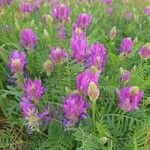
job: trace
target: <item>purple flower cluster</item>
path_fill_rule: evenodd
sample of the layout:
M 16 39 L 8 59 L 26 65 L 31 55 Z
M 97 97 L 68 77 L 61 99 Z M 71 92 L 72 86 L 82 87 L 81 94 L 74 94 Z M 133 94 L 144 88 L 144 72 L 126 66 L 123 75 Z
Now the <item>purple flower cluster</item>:
M 32 12 L 31 11 L 31 7 L 29 3 L 28 2 L 25 2 L 21 3 L 20 7 L 20 11 L 25 14 Z
M 130 71 L 126 70 L 123 70 L 122 67 L 120 71 L 121 73 L 120 80 L 121 82 L 125 82 L 129 81 L 130 77 Z
M 112 14 L 113 12 L 113 8 L 110 6 L 106 8 L 106 13 L 108 14 Z
M 31 81 L 33 80 L 29 79 L 25 82 L 23 90 L 24 92 L 25 97 L 30 100 L 35 102 L 35 103 L 40 100 L 44 93 L 44 87 L 42 85 L 41 80 L 36 80 L 38 79 Z
M 128 112 L 138 109 L 139 104 L 143 97 L 143 93 L 144 95 L 143 91 L 139 90 L 139 88 L 137 87 L 131 86 L 133 87 L 123 87 L 120 91 L 118 90 L 117 92 L 119 100 L 119 105 L 118 103 L 119 108 Z
M 75 123 L 79 123 L 80 120 L 87 118 L 87 113 L 86 111 L 88 107 L 89 107 L 87 102 L 85 101 L 83 97 L 78 94 L 74 95 L 76 94 L 70 94 L 67 99 L 64 96 L 63 99 L 63 108 L 65 115 L 65 119 L 64 124 L 67 126 L 71 126 L 75 124 Z
M 148 43 L 144 45 L 140 48 L 139 54 L 141 58 L 147 60 L 145 59 L 150 59 L 150 43 Z
M 34 0 L 31 4 L 31 10 L 36 12 L 37 11 L 38 11 L 42 3 L 42 0 Z
M 64 26 L 57 26 L 57 39 L 61 39 L 59 40 L 64 39 L 66 38 L 66 36 L 65 30 Z
M 12 73 L 17 74 L 19 74 L 23 72 L 25 68 L 26 62 L 26 54 L 24 52 L 20 52 L 16 50 L 15 50 L 10 54 L 9 59 L 9 64 L 8 65 Z
M 72 58 L 76 60 L 76 61 L 80 63 L 85 61 L 88 51 L 88 43 L 86 37 L 86 33 L 85 35 L 84 29 L 88 28 L 91 22 L 92 17 L 88 14 L 84 14 L 84 13 L 79 15 L 76 22 L 74 24 L 73 22 L 72 29 L 72 35 L 70 43 L 70 46 L 72 50 Z
M 0 8 L 6 5 L 10 5 L 12 2 L 12 0 L 0 0 Z
M 150 7 L 146 7 L 144 10 L 144 12 L 146 15 L 150 16 Z
M 129 38 L 124 38 L 121 43 L 120 46 L 120 50 L 119 48 L 120 53 L 126 54 L 126 55 L 131 53 L 132 51 L 133 45 L 134 43 L 132 39 L 128 37 Z
M 60 41 L 61 40 L 66 38 L 65 28 L 64 30 L 64 24 L 70 20 L 69 15 L 70 17 L 70 11 L 69 7 L 64 5 L 65 4 L 54 2 L 54 5 L 52 6 L 53 8 L 51 14 L 52 15 L 54 19 L 58 21 L 57 24 L 58 22 L 57 29 L 57 37 Z
M 61 63 L 64 61 L 67 55 L 67 54 L 64 49 L 58 48 L 60 47 L 54 47 L 56 48 L 51 48 L 51 50 L 49 56 L 49 57 L 52 61 L 54 65 Z
M 22 113 L 26 120 L 27 124 L 28 127 L 31 128 L 31 131 L 37 130 L 38 132 L 40 125 L 42 125 L 44 123 L 48 123 L 51 119 L 50 112 L 49 114 L 49 109 L 47 109 L 40 113 L 38 111 L 37 105 L 42 97 L 44 93 L 44 87 L 42 85 L 41 80 L 34 80 L 28 79 L 25 83 L 23 89 L 24 95 L 21 102 L 20 103 L 20 107 L 22 111 Z
M 112 0 L 102 0 L 102 3 L 107 4 L 105 5 L 109 5 L 112 4 Z
M 95 43 L 91 45 L 90 49 L 90 53 L 88 59 L 88 63 L 89 67 L 94 66 L 95 66 L 101 73 L 104 69 L 106 58 L 106 49 L 103 44 L 97 43 Z
M 78 27 L 82 29 L 85 29 L 89 27 L 92 19 L 91 15 L 83 13 L 79 15 L 76 22 Z
M 86 57 L 88 48 L 88 44 L 86 39 L 87 38 L 83 37 L 84 35 L 79 34 L 81 33 L 75 33 L 79 31 L 77 31 L 76 30 L 74 34 L 71 38 L 70 46 L 72 50 L 72 58 L 76 60 L 78 62 L 83 62 Z M 78 35 L 81 35 L 82 37 L 79 38 Z
M 123 17 L 127 20 L 131 20 L 133 17 L 133 13 L 128 11 L 125 11 L 123 15 Z
M 88 95 L 88 90 L 90 82 L 94 82 L 97 86 L 98 82 L 98 78 L 99 76 L 97 72 L 96 73 L 91 70 L 92 69 L 88 69 L 78 75 L 76 78 L 76 89 L 85 95 Z
M 23 47 L 24 48 L 28 50 L 29 48 L 30 52 L 34 47 L 37 41 L 37 36 L 36 35 L 31 28 L 25 28 L 27 29 L 23 29 L 20 34 L 20 42 Z
M 20 101 L 20 106 L 22 110 L 22 112 L 24 116 L 25 117 L 29 116 L 33 114 L 36 114 L 37 117 L 37 111 L 35 105 L 30 103 L 30 101 L 25 97 L 23 97 L 21 103 Z
M 53 17 L 59 21 L 64 22 L 70 21 L 69 20 L 70 11 L 69 7 L 64 5 L 65 4 L 60 3 L 55 7 L 54 8 L 51 13 Z

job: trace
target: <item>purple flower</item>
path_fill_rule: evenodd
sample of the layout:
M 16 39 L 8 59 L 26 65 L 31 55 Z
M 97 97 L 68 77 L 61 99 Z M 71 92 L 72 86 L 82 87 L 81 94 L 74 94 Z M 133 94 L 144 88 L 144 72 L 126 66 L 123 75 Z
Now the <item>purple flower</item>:
M 73 38 L 77 38 L 86 39 L 86 35 L 84 31 L 83 31 L 78 27 L 76 23 L 73 23 L 72 28 L 72 36 Z
M 133 13 L 128 11 L 125 11 L 123 15 L 126 20 L 131 20 L 133 17 Z
M 128 54 L 131 53 L 133 46 L 134 43 L 130 37 L 126 38 L 124 38 L 121 43 L 120 46 L 120 47 L 119 51 L 124 54 Z
M 15 50 L 10 54 L 9 59 L 9 64 L 8 65 L 11 71 L 11 72 L 15 73 L 19 73 L 23 72 L 24 68 L 25 70 L 26 60 L 26 56 L 24 52 L 20 52 L 16 50 Z
M 90 53 L 87 62 L 88 60 L 88 65 L 90 66 L 94 66 L 99 70 L 101 71 L 99 72 L 102 72 L 104 68 L 106 60 L 106 49 L 103 44 L 97 43 L 95 43 L 91 45 L 90 49 Z
M 45 123 L 43 124 L 48 124 L 52 118 L 50 112 L 49 106 L 47 105 L 46 105 L 43 111 L 38 115 L 42 122 L 42 124 Z
M 88 14 L 83 13 L 79 15 L 77 19 L 77 23 L 76 21 L 78 27 L 82 29 L 85 29 L 89 27 L 92 19 L 92 16 Z
M 76 36 L 72 36 L 70 44 L 70 46 L 72 50 L 72 58 L 76 60 L 77 62 L 81 62 L 84 61 L 85 58 L 87 53 L 88 48 L 88 44 L 86 38 L 81 38 L 83 37 L 79 38 L 78 39 L 78 35 L 74 35 Z
M 39 131 L 40 119 L 38 115 L 38 111 L 35 106 L 34 104 L 30 103 L 30 101 L 24 97 L 23 96 L 21 103 L 20 101 L 20 105 L 22 112 L 22 113 L 25 118 L 26 122 L 26 126 L 28 127 L 28 132 L 30 128 L 31 133 L 33 133 L 31 132 L 35 130 Z
M 69 126 L 70 126 L 76 123 L 80 123 L 78 122 L 82 119 L 85 119 L 87 115 L 87 112 L 86 111 L 88 107 L 89 107 L 87 102 L 83 99 L 83 97 L 78 94 L 77 95 L 73 94 L 70 94 L 67 99 L 64 96 L 63 99 L 63 108 L 65 115 L 65 122 L 66 120 L 65 124 Z
M 140 48 L 139 54 L 142 59 L 149 59 L 150 57 L 150 43 L 148 43 L 144 45 Z
M 12 1 L 13 0 L 0 0 L 0 7 L 2 7 L 6 5 L 10 5 Z
M 52 48 L 50 53 L 49 56 L 53 63 L 56 64 L 60 63 L 66 58 L 67 54 L 64 49 L 63 49 L 56 47 L 57 48 Z
M 139 90 L 139 88 L 137 87 L 131 86 L 133 87 L 123 87 L 120 91 L 118 90 L 117 92 L 119 100 L 119 105 L 118 103 L 119 108 L 126 111 L 127 112 L 128 112 L 138 109 L 139 104 L 143 97 L 144 92 Z
M 11 4 L 12 0 L 5 0 L 6 4 L 9 5 Z
M 111 14 L 112 14 L 113 10 L 113 8 L 111 7 L 107 7 L 106 9 L 106 13 Z
M 98 74 L 94 72 L 89 69 L 86 70 L 78 75 L 76 78 L 76 86 L 77 90 L 81 92 L 85 95 L 88 95 L 88 90 L 90 82 L 92 82 L 96 84 L 97 86 L 98 82 L 98 79 L 99 75 Z
M 21 3 L 20 7 L 20 11 L 25 14 L 32 12 L 31 11 L 31 7 L 29 3 L 28 2 L 25 2 Z
M 67 22 L 69 19 L 70 11 L 69 7 L 68 7 L 63 4 L 59 4 L 53 9 L 52 13 L 51 13 L 54 18 L 58 20 L 63 22 Z
M 57 29 L 57 39 L 61 40 L 64 39 L 65 39 L 66 35 L 65 31 L 64 26 L 58 26 Z
M 102 0 L 102 4 L 103 3 L 107 5 L 112 4 L 112 0 Z
M 31 5 L 31 10 L 34 11 L 38 11 L 42 3 L 42 0 L 34 0 Z
M 150 7 L 146 7 L 144 10 L 144 13 L 148 15 L 149 17 L 150 15 Z
M 121 75 L 120 80 L 121 82 L 128 81 L 129 81 L 130 77 L 130 71 L 126 70 L 123 70 L 122 68 L 120 69 Z
M 41 80 L 36 80 L 38 79 L 31 81 L 33 80 L 28 79 L 24 85 L 23 92 L 24 90 L 24 94 L 26 98 L 35 102 L 35 103 L 39 101 L 43 95 L 44 93 L 44 87 L 42 85 Z
M 25 28 L 27 29 L 23 29 L 20 34 L 20 42 L 23 47 L 27 49 L 30 48 L 28 49 L 33 49 L 37 41 L 37 36 L 36 35 L 31 28 Z
M 25 118 L 26 117 L 32 115 L 35 113 L 37 116 L 37 111 L 35 105 L 31 103 L 30 102 L 27 98 L 23 97 L 21 103 L 20 101 L 20 106 L 23 114 Z

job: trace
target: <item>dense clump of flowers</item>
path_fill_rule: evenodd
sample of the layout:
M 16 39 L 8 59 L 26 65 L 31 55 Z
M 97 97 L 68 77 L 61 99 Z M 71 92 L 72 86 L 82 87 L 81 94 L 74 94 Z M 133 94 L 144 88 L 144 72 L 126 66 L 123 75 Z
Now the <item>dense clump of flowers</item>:
M 128 112 L 138 109 L 139 104 L 143 97 L 143 93 L 144 95 L 143 91 L 139 90 L 139 88 L 137 87 L 131 86 L 133 87 L 123 87 L 120 91 L 118 90 L 117 92 L 119 100 L 119 105 L 118 103 L 119 108 Z
M 98 70 L 103 71 L 105 65 L 106 57 L 106 49 L 103 44 L 97 43 L 93 44 L 92 44 L 90 48 L 90 52 L 88 53 L 90 53 L 88 59 L 88 65 L 91 66 L 95 66 Z
M 92 69 L 88 69 L 86 70 L 78 75 L 77 74 L 76 81 L 76 89 L 81 92 L 85 95 L 88 95 L 88 92 L 89 84 L 92 82 L 97 85 L 98 83 L 98 77 L 99 77 L 98 73 L 91 70 Z
M 66 58 L 67 54 L 64 49 L 62 49 L 57 47 L 55 48 L 51 48 L 51 50 L 49 56 L 53 63 L 56 64 L 63 62 L 64 59 Z
M 37 36 L 36 35 L 31 28 L 25 28 L 27 29 L 23 29 L 20 34 L 20 42 L 23 47 L 24 48 L 28 50 L 28 49 L 32 50 L 34 47 L 37 41 Z
M 112 0 L 102 0 L 102 4 L 103 3 L 107 5 L 112 4 Z
M 144 10 L 144 12 L 146 15 L 150 16 L 150 7 L 146 7 Z
M 69 7 L 65 6 L 65 5 L 61 3 L 59 4 L 53 9 L 52 13 L 51 13 L 54 18 L 62 22 L 67 22 L 69 19 L 70 11 Z
M 28 2 L 25 2 L 21 3 L 20 7 L 20 11 L 25 14 L 32 12 L 31 11 L 31 7 L 29 3 Z
M 38 79 L 34 80 L 31 80 L 29 79 L 25 82 L 23 90 L 24 92 L 25 97 L 30 100 L 34 101 L 35 103 L 39 101 L 43 95 L 44 93 L 44 87 L 42 85 L 41 80 L 36 80 Z
M 120 45 L 120 50 L 119 48 L 120 53 L 127 54 L 131 53 L 132 51 L 133 45 L 134 43 L 132 39 L 128 37 L 129 38 L 124 38 L 122 41 Z
M 125 82 L 129 81 L 130 77 L 130 71 L 126 70 L 123 70 L 121 67 L 120 72 L 121 73 L 120 80 L 122 82 L 124 82 L 127 81 Z
M 125 11 L 123 15 L 123 17 L 127 20 L 131 20 L 133 17 L 133 13 L 128 11 Z
M 117 33 L 116 26 L 115 26 L 110 30 L 109 34 L 109 38 L 112 40 L 116 37 Z
M 87 103 L 83 98 L 83 97 L 78 94 L 70 94 L 68 97 L 68 98 L 63 97 L 63 108 L 65 116 L 64 124 L 67 126 L 70 126 L 76 124 L 74 123 L 79 123 L 79 121 L 86 118 L 87 117 L 87 113 L 86 111 L 88 107 L 89 107 Z
M 24 71 L 26 63 L 26 54 L 24 52 L 20 52 L 16 50 L 15 50 L 10 54 L 9 59 L 9 65 L 8 63 L 9 68 L 11 71 L 12 72 L 16 74 L 21 73 Z
M 150 43 L 148 43 L 144 45 L 140 48 L 139 54 L 142 59 L 149 59 L 150 57 Z
M 83 13 L 79 15 L 76 22 L 78 27 L 82 29 L 85 29 L 89 27 L 92 19 L 92 16 L 88 14 Z

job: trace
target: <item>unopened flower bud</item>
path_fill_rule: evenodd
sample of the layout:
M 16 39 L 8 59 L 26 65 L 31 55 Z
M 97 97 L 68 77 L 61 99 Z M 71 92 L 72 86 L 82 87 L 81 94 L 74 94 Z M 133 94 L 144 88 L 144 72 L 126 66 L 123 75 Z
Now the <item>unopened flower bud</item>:
M 116 26 L 114 26 L 111 30 L 109 34 L 109 38 L 112 40 L 116 37 L 117 33 Z
M 108 140 L 107 137 L 103 137 L 101 138 L 100 139 L 100 143 L 103 144 L 107 143 Z
M 94 82 L 90 82 L 88 89 L 88 95 L 91 101 L 96 101 L 98 99 L 99 95 L 99 90 Z
M 49 76 L 51 72 L 53 69 L 53 65 L 51 61 L 52 60 L 47 60 L 43 65 L 44 70 L 46 71 L 48 76 Z
M 45 28 L 44 30 L 44 37 L 47 39 L 51 38 L 49 36 L 49 34 L 48 32 Z
M 46 23 L 48 24 L 52 24 L 53 21 L 53 17 L 50 15 L 46 15 Z

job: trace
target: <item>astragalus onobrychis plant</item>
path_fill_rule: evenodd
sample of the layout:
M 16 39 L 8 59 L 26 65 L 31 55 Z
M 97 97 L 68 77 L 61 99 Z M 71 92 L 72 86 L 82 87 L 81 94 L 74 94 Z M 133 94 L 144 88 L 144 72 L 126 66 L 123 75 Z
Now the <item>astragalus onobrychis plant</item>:
M 150 2 L 146 0 L 94 0 L 66 0 L 62 1 L 58 0 L 0 0 L 0 149 L 19 150 L 120 150 L 150 150 L 150 36 L 149 32 L 150 26 Z

